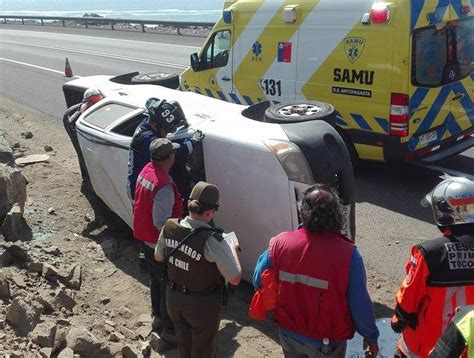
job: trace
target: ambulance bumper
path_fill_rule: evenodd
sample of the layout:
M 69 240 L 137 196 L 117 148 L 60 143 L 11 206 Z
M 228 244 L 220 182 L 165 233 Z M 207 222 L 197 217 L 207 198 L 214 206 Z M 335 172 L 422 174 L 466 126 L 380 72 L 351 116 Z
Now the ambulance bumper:
M 419 162 L 426 164 L 435 162 L 448 157 L 453 156 L 471 148 L 474 147 L 474 133 L 469 138 L 465 139 L 454 145 L 444 149 L 441 148 L 429 155 L 425 157 L 420 158 Z

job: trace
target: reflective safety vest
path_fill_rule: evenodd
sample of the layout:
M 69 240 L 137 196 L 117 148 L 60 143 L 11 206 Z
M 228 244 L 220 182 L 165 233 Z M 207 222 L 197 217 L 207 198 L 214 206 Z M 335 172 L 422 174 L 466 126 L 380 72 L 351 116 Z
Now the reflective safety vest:
M 409 357 L 427 357 L 437 341 L 452 319 L 458 306 L 474 305 L 474 235 L 449 235 L 449 236 L 425 242 L 412 248 L 412 254 L 407 264 L 406 270 L 407 274 L 396 296 L 397 305 L 395 311 L 398 320 L 403 323 L 404 327 L 398 347 Z
M 269 249 L 271 263 L 278 276 L 279 284 L 277 307 L 273 317 L 280 327 L 289 331 L 314 339 L 322 340 L 327 337 L 332 342 L 341 342 L 353 337 L 355 330 L 347 298 L 351 262 L 354 246 L 352 242 L 341 234 L 334 232 L 312 233 L 303 228 L 295 231 L 282 233 L 271 239 Z
M 136 185 L 134 211 L 134 220 L 133 224 L 134 236 L 137 240 L 146 241 L 152 243 L 156 243 L 160 232 L 153 222 L 153 201 L 156 194 L 160 189 L 167 185 L 171 184 L 174 192 L 174 202 L 171 215 L 172 218 L 181 218 L 183 211 L 183 203 L 178 190 L 171 177 L 157 166 L 154 166 L 150 161 L 143 169 L 138 177 Z
M 458 309 L 454 317 L 452 322 L 438 341 L 434 349 L 430 354 L 430 358 L 463 357 L 474 358 L 474 306 L 465 306 Z
M 181 241 L 191 234 L 192 230 L 180 225 L 178 220 L 173 219 L 167 221 L 163 229 L 163 234 L 162 238 L 165 240 L 166 248 L 165 252 L 168 257 L 167 266 L 168 277 L 171 284 L 176 285 L 178 290 L 184 290 L 193 293 L 216 292 L 220 282 L 221 275 L 215 263 L 207 261 L 204 256 L 205 245 L 207 240 L 215 240 L 222 242 L 223 238 L 221 234 L 216 232 L 211 229 L 204 229 L 190 236 L 178 247 Z

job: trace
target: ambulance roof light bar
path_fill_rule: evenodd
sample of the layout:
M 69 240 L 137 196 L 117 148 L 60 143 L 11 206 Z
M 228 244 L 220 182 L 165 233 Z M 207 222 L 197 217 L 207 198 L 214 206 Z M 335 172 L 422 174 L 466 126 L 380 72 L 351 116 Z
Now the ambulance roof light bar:
M 387 3 L 383 2 L 374 2 L 371 9 L 370 14 L 370 22 L 373 24 L 383 24 L 388 22 L 390 17 L 390 13 L 389 8 Z

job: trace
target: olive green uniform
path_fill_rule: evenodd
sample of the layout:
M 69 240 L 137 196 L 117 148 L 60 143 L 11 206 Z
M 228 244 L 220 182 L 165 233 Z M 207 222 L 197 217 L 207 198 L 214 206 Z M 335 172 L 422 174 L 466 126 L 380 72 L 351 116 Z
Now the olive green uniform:
M 167 305 L 169 314 L 174 324 L 178 341 L 179 357 L 216 357 L 217 335 L 219 327 L 221 303 L 221 273 L 227 280 L 240 275 L 240 265 L 236 260 L 230 247 L 220 234 L 206 230 L 193 235 L 170 256 L 167 262 L 169 285 L 167 292 Z M 164 259 L 178 244 L 185 237 L 195 228 L 211 228 L 207 223 L 187 217 L 181 221 L 174 219 L 167 221 L 160 234 L 155 253 L 157 259 Z

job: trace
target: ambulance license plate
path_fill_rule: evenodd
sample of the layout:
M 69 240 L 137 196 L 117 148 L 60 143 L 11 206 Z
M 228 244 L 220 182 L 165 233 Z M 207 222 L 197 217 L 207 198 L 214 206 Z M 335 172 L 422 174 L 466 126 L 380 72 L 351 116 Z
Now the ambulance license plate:
M 420 135 L 419 138 L 419 145 L 423 145 L 428 144 L 438 139 L 437 131 L 436 130 Z

